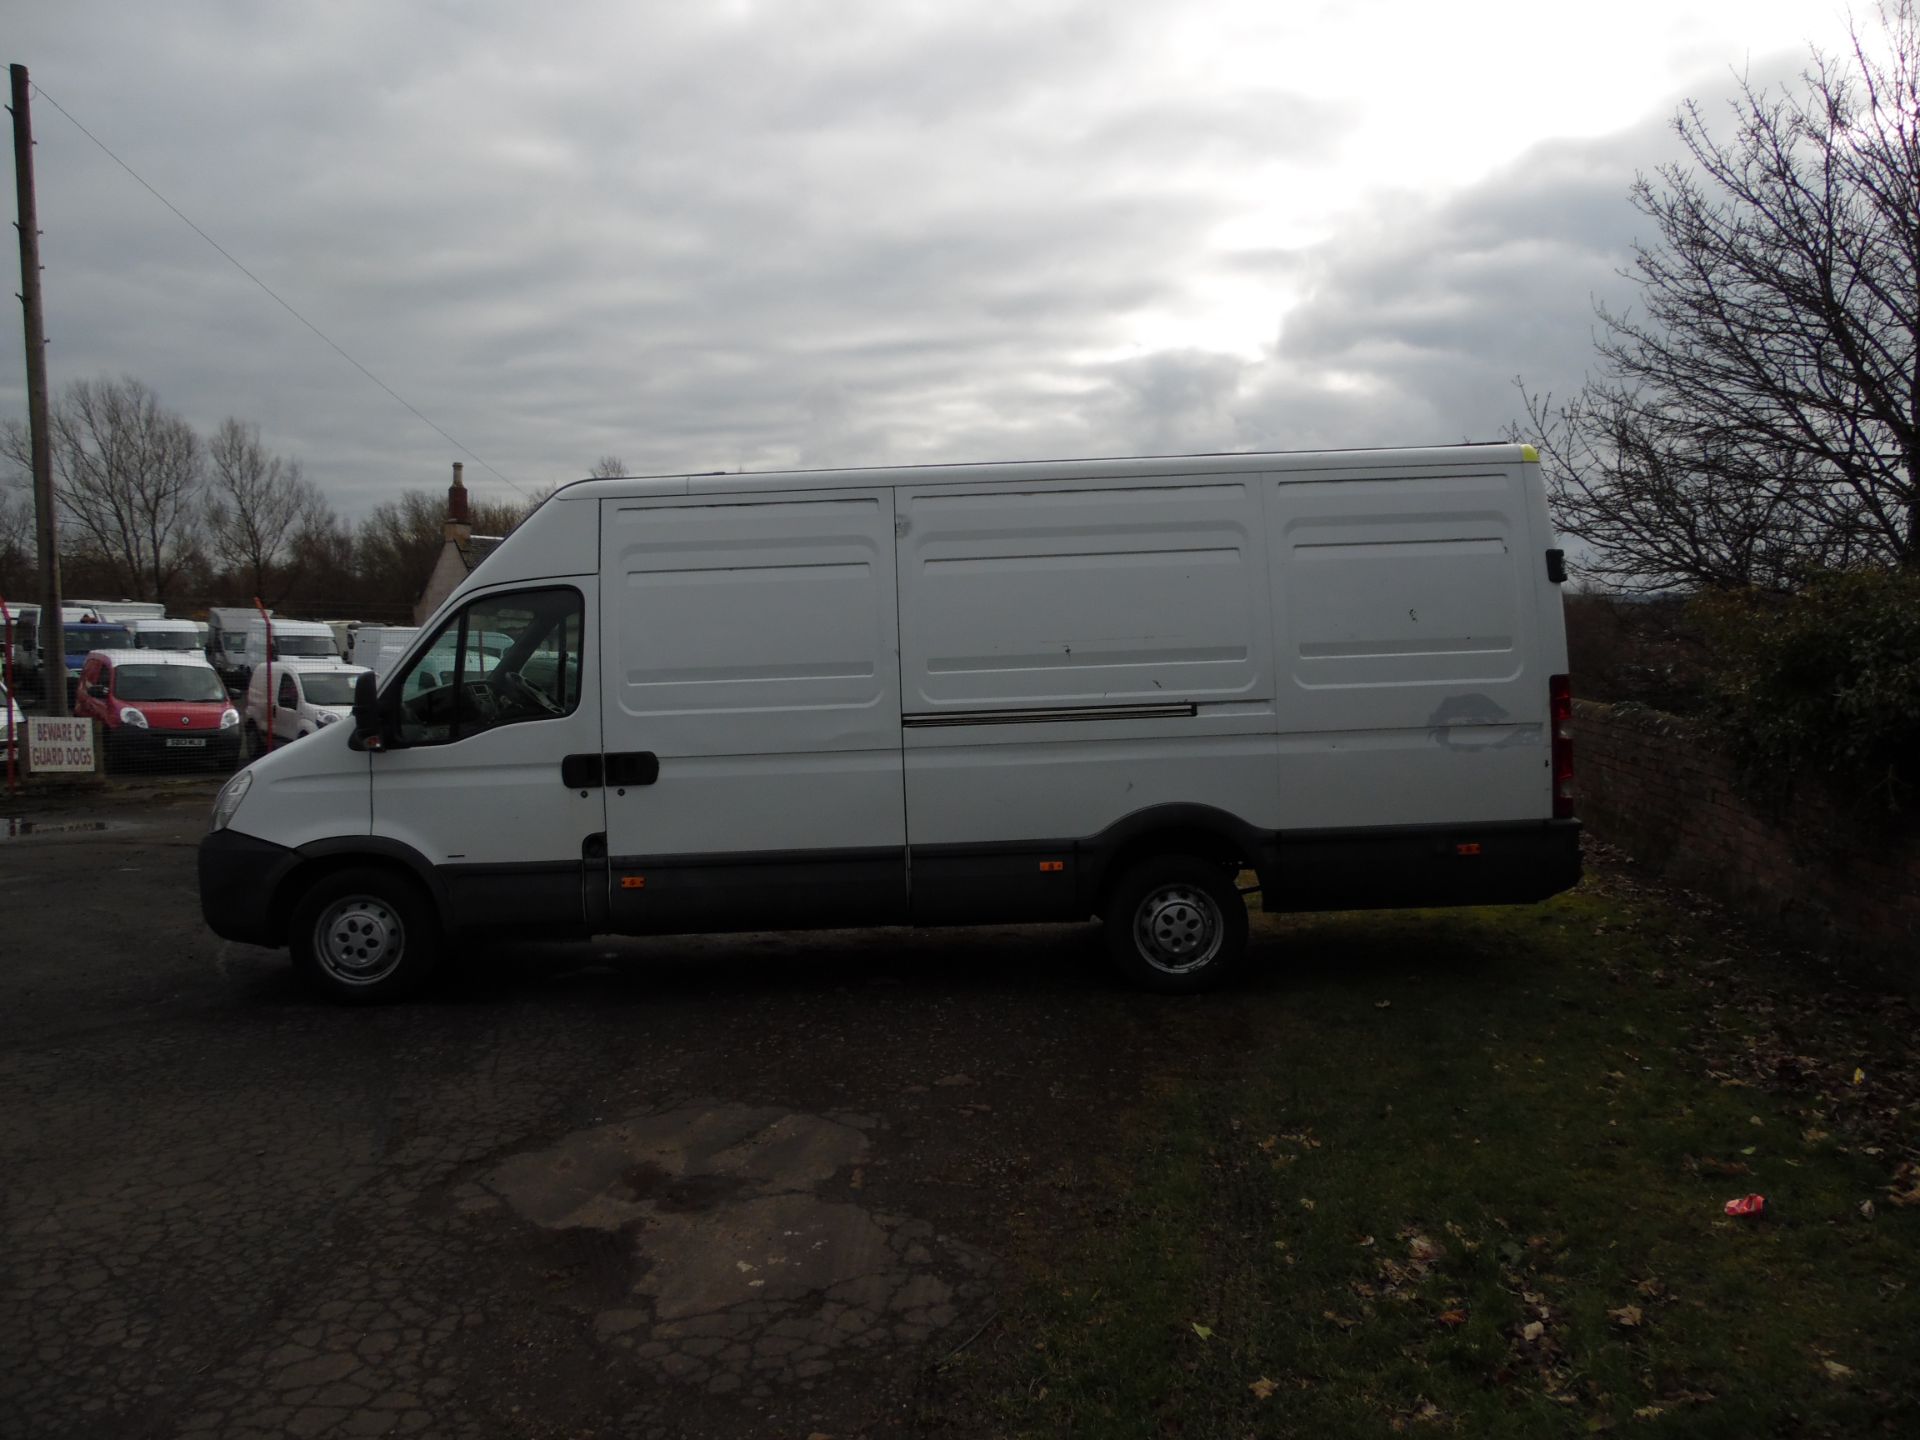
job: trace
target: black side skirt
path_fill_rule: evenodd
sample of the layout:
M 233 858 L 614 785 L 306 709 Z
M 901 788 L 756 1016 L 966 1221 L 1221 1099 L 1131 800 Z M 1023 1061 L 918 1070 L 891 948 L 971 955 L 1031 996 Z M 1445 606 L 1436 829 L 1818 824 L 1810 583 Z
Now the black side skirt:
M 1262 875 L 1264 908 L 1274 912 L 1534 903 L 1574 886 L 1582 874 L 1577 820 L 1476 826 L 1412 827 L 1385 830 L 1282 833 L 1275 838 L 1273 870 Z

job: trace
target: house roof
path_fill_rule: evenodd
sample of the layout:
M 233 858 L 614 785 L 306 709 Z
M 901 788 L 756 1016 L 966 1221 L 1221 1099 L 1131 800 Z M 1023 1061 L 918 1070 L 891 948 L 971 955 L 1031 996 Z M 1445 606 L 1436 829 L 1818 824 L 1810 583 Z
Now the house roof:
M 466 570 L 470 573 L 496 548 L 501 544 L 504 537 L 496 536 L 472 536 L 463 544 L 458 544 L 459 553 Z

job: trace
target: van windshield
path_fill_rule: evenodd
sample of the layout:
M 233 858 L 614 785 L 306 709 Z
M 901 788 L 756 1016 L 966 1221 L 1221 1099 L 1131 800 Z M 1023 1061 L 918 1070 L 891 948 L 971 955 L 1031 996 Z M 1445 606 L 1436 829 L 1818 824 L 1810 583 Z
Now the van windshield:
M 137 630 L 133 633 L 136 648 L 183 652 L 191 652 L 201 648 L 194 632 L 156 632 Z
M 307 636 L 277 636 L 273 637 L 273 651 L 276 656 L 289 657 L 334 657 L 336 653 L 331 637 Z
M 82 623 L 63 625 L 67 655 L 83 654 L 94 649 L 117 649 L 134 648 L 131 633 L 127 627 Z
M 216 675 L 210 667 L 190 665 L 150 665 L 128 664 L 117 667 L 114 692 L 120 700 L 133 701 L 212 702 L 225 699 L 225 693 Z
M 357 675 L 348 673 L 316 673 L 302 675 L 300 681 L 308 703 L 318 706 L 351 706 Z

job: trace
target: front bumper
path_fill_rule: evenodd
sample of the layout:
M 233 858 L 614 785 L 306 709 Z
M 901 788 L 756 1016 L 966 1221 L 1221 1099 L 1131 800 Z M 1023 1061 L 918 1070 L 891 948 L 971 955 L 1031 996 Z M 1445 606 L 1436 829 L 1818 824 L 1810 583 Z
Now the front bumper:
M 273 899 L 280 882 L 301 858 L 294 850 L 229 829 L 210 832 L 199 845 L 197 870 L 203 918 L 214 933 L 228 940 L 271 947 L 284 943 L 283 928 L 273 913 Z

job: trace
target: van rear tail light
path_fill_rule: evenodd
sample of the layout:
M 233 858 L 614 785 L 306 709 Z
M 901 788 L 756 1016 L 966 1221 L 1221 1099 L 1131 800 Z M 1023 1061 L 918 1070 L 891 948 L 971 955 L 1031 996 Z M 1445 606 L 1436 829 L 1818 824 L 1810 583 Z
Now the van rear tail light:
M 1553 819 L 1573 819 L 1575 801 L 1570 676 L 1562 674 L 1550 677 L 1551 750 L 1550 756 L 1553 779 Z

